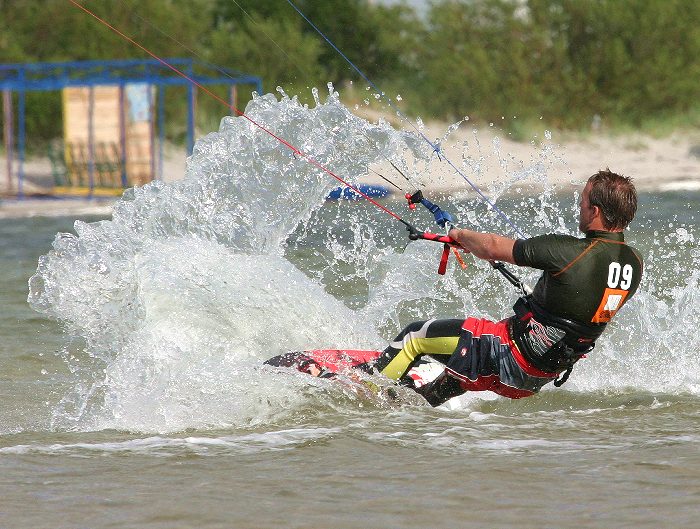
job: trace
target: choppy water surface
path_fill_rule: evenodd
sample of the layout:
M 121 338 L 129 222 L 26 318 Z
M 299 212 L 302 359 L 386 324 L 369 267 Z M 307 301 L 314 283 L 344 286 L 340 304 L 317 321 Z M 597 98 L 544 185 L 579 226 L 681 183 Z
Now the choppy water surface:
M 335 181 L 244 120 L 225 117 L 220 130 L 198 142 L 184 181 L 169 185 L 154 183 L 129 193 L 116 205 L 112 218 L 0 220 L 0 300 L 4 309 L 0 318 L 0 527 L 491 527 L 512 524 L 527 527 L 692 527 L 700 513 L 700 380 L 697 356 L 700 307 L 697 192 L 641 195 L 640 212 L 627 238 L 644 253 L 647 263 L 644 284 L 592 355 L 578 366 L 566 386 L 518 402 L 474 393 L 435 410 L 405 392 L 398 403 L 370 397 L 340 385 L 260 368 L 261 361 L 280 352 L 313 347 L 380 347 L 405 324 L 417 318 L 471 314 L 499 318 L 507 313 L 516 293 L 485 265 L 468 260 L 467 271 L 452 268 L 443 279 L 435 273 L 440 247 L 423 241 L 407 245 L 402 225 L 366 202 L 324 203 Z M 246 113 L 345 178 L 361 178 L 370 166 L 391 160 L 416 182 L 430 180 L 429 154 L 413 136 L 355 118 L 332 96 L 308 109 L 285 97 L 253 100 Z M 546 186 L 552 150 L 535 146 L 539 163 L 505 169 L 499 187 L 487 191 L 526 233 L 575 233 L 578 195 Z M 506 229 L 466 190 L 443 199 L 465 223 L 492 230 Z M 427 214 L 391 200 L 383 204 L 420 226 L 431 227 Z M 478 181 L 478 145 L 465 145 L 464 169 Z M 517 184 L 530 193 L 507 192 Z

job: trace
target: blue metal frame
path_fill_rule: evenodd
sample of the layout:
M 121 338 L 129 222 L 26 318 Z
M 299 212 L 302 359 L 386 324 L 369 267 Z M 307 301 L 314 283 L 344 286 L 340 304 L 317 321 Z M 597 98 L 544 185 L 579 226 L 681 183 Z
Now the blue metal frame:
M 18 198 L 23 196 L 22 184 L 24 177 L 25 142 L 25 95 L 27 91 L 47 91 L 58 90 L 68 87 L 110 85 L 124 86 L 129 83 L 147 83 L 159 87 L 159 104 L 158 117 L 160 146 L 163 141 L 164 110 L 161 103 L 164 98 L 165 86 L 188 86 L 187 145 L 187 155 L 191 154 L 194 146 L 194 110 L 196 91 L 193 81 L 202 86 L 217 84 L 233 86 L 239 84 L 253 84 L 258 94 L 262 95 L 262 80 L 258 77 L 187 58 L 170 58 L 163 61 L 187 75 L 191 79 L 186 79 L 162 62 L 154 59 L 135 60 L 88 61 L 53 63 L 0 64 L 0 90 L 18 91 L 19 97 L 18 128 Z M 160 156 L 162 161 L 162 150 Z
M 51 63 L 0 64 L 0 88 L 7 88 L 15 90 L 56 90 L 70 86 L 82 86 L 109 85 L 141 82 L 159 85 L 185 86 L 191 83 L 160 61 L 154 59 L 140 60 L 87 61 Z M 260 78 L 233 70 L 220 67 L 189 58 L 168 58 L 165 62 L 190 76 L 192 80 L 202 85 L 221 84 L 253 84 L 260 94 L 262 90 Z

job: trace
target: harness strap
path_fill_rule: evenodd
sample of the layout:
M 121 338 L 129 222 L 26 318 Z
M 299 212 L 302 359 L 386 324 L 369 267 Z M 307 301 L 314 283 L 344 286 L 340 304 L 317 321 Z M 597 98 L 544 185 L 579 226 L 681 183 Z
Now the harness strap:
M 573 363 L 568 369 L 561 374 L 561 376 L 554 380 L 553 383 L 555 387 L 561 387 L 568 379 L 573 369 Z

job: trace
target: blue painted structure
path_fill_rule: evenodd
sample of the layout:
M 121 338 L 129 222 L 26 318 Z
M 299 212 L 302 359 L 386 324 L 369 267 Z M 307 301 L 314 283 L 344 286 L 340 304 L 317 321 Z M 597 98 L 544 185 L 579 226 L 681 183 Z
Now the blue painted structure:
M 200 85 L 226 85 L 233 87 L 239 84 L 253 85 L 258 94 L 262 94 L 262 81 L 258 77 L 187 58 L 171 58 L 164 61 L 189 77 L 185 78 L 156 59 L 134 60 L 87 61 L 52 63 L 0 64 L 0 90 L 18 93 L 18 127 L 17 152 L 19 164 L 18 171 L 18 197 L 22 197 L 22 182 L 24 178 L 24 167 L 26 138 L 25 121 L 25 94 L 29 91 L 47 91 L 60 90 L 66 87 L 87 87 L 104 85 L 121 86 L 131 83 L 146 83 L 156 86 L 158 90 L 158 107 L 159 157 L 162 163 L 162 150 L 164 131 L 164 91 L 166 87 L 183 86 L 188 87 L 187 140 L 187 154 L 191 154 L 194 144 L 194 111 L 196 96 L 196 88 L 193 81 Z M 234 106 L 232 93 L 229 103 Z M 12 119 L 9 115 L 4 120 Z
M 362 196 L 349 187 L 339 187 L 332 190 L 326 198 L 329 200 L 336 200 L 340 199 L 349 200 L 359 200 L 363 198 Z M 372 198 L 383 198 L 389 195 L 390 193 L 389 189 L 383 186 L 370 184 L 360 184 L 356 186 L 359 191 Z

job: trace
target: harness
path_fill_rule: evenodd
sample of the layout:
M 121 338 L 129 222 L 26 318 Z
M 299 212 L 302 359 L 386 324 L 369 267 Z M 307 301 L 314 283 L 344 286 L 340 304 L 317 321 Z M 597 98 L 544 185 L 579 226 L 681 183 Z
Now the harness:
M 512 338 L 527 361 L 536 368 L 546 372 L 563 373 L 561 377 L 554 381 L 554 385 L 558 387 L 565 383 L 572 371 L 574 364 L 595 347 L 595 341 L 602 333 L 607 324 L 587 325 L 551 314 L 534 301 L 531 295 L 519 297 L 513 307 L 515 314 L 508 322 Z

